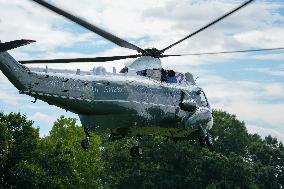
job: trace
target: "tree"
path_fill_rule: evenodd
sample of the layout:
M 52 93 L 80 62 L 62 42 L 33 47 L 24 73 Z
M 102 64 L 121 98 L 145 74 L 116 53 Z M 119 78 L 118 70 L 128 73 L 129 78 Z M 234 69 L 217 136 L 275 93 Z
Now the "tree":
M 82 150 L 80 143 L 84 136 L 83 129 L 77 125 L 75 119 L 60 117 L 54 124 L 49 136 L 39 138 L 38 129 L 32 127 L 32 121 L 27 120 L 25 116 L 18 114 L 0 115 L 0 188 L 101 188 L 105 189 L 112 188 L 173 188 L 177 189 L 182 188 L 210 189 L 219 188 L 280 188 L 284 186 L 284 148 L 282 143 L 270 136 L 263 139 L 257 134 L 248 134 L 244 123 L 240 121 L 233 115 L 220 111 L 214 111 L 214 124 L 211 131 L 215 140 L 214 148 L 202 148 L 197 141 L 175 141 L 159 136 L 147 136 L 140 138 L 144 151 L 143 157 L 133 159 L 129 154 L 129 148 L 135 143 L 135 139 L 130 137 L 112 142 L 108 140 L 108 134 L 103 133 L 99 134 L 92 133 L 90 148 L 86 151 Z
M 17 174 L 16 170 L 18 166 L 24 162 L 30 162 L 34 161 L 34 158 L 36 154 L 37 145 L 39 141 L 39 129 L 33 128 L 32 126 L 33 122 L 28 120 L 27 120 L 26 116 L 24 116 L 19 113 L 11 113 L 8 115 L 1 115 L 0 120 L 0 160 L 1 164 L 0 177 L 0 187 L 5 188 L 17 187 Z
M 268 136 L 264 141 L 257 135 L 252 135 L 248 134 L 244 123 L 236 119 L 236 116 L 220 111 L 214 111 L 214 125 L 212 131 L 215 141 L 214 149 L 201 148 L 195 141 L 187 141 L 175 142 L 159 136 L 153 137 L 143 137 L 141 143 L 144 149 L 144 156 L 140 158 L 136 159 L 131 158 L 128 153 L 129 148 L 133 142 L 131 138 L 125 139 L 111 143 L 105 142 L 105 150 L 103 154 L 106 165 L 104 181 L 106 188 L 281 188 L 283 185 L 283 145 L 273 138 Z
M 97 188 L 101 187 L 100 176 L 103 168 L 101 162 L 100 153 L 101 155 L 100 144 L 100 139 L 98 135 L 93 134 L 92 138 L 92 142 L 87 152 L 82 149 L 80 145 L 81 141 L 84 137 L 84 133 L 82 128 L 76 125 L 76 120 L 72 118 L 64 118 L 62 115 L 54 124 L 49 136 L 42 139 L 40 143 L 39 150 L 40 155 L 39 158 L 40 163 L 47 179 L 45 181 L 46 188 Z
M 244 122 L 241 122 L 237 119 L 235 115 L 231 115 L 225 112 L 221 111 L 214 111 L 213 113 L 214 119 L 214 123 L 213 127 L 211 131 L 215 139 L 215 142 L 214 147 L 215 151 L 228 155 L 232 152 L 233 152 L 239 155 L 243 156 L 247 153 L 247 149 L 249 142 L 249 135 L 245 126 Z
M 83 151 L 80 145 L 80 141 L 83 137 L 83 129 L 76 125 L 76 120 L 62 117 L 55 122 L 49 136 L 40 139 L 38 130 L 32 127 L 33 122 L 26 119 L 26 116 L 11 113 L 0 118 L 0 138 L 1 152 L 0 156 L 1 166 L 0 188 L 87 188 L 97 188 L 101 187 L 100 177 L 102 169 L 100 154 L 100 139 L 96 134 L 92 138 L 92 143 L 88 152 Z

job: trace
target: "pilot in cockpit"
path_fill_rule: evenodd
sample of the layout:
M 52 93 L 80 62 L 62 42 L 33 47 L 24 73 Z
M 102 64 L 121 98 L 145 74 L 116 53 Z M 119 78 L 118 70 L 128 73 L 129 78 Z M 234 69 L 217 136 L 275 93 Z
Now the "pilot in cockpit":
M 164 82 L 169 83 L 177 83 L 177 79 L 175 73 L 176 75 L 175 71 L 171 70 L 167 70 L 166 73 L 166 81 Z
M 161 81 L 161 69 L 147 69 L 146 72 L 146 77 L 148 77 L 155 80 L 160 81 Z
M 186 82 L 186 78 L 184 74 L 183 73 L 175 72 L 174 70 L 156 69 L 148 69 L 144 70 L 138 71 L 136 73 L 141 76 L 146 77 L 159 81 L 167 83 L 174 83 L 185 84 Z M 190 76 L 187 77 L 190 78 Z M 192 75 L 191 76 L 192 78 Z
M 138 75 L 146 77 L 159 81 L 161 81 L 162 74 L 161 73 L 161 69 L 145 69 L 147 70 L 138 71 L 137 74 Z
M 177 83 L 178 81 L 177 82 L 176 72 L 172 70 L 156 69 L 145 69 L 147 70 L 138 71 L 137 74 L 138 75 L 146 77 L 148 77 L 155 80 L 164 82 L 169 83 Z

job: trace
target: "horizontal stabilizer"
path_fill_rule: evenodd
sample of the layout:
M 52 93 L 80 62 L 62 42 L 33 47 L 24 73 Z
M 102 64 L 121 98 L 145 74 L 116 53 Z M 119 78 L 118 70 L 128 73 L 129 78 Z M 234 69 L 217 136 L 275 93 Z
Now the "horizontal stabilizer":
M 12 49 L 17 48 L 21 46 L 27 45 L 36 41 L 34 40 L 20 39 L 22 40 L 16 40 L 8 42 L 2 43 L 0 43 L 0 52 L 4 52 Z

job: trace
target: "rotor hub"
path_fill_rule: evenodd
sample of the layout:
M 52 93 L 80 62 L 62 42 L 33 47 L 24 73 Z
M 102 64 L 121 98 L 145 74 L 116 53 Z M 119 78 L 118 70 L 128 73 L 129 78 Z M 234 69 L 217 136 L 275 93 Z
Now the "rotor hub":
M 156 48 L 147 48 L 149 49 L 144 49 L 144 50 L 142 54 L 144 56 L 150 56 L 154 58 L 159 58 L 161 55 L 162 54 L 161 51 Z

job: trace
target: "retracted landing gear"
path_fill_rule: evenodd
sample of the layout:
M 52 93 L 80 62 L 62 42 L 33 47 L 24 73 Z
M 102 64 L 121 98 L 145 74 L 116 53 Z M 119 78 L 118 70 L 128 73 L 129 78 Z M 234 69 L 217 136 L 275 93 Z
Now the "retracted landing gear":
M 143 153 L 142 152 L 142 148 L 139 146 L 134 146 L 130 148 L 130 155 L 133 157 L 141 157 Z
M 84 126 L 85 137 L 86 138 L 82 140 L 81 145 L 84 150 L 87 150 L 89 148 L 90 142 L 90 137 L 91 137 L 89 133 L 87 128 L 85 127 Z

